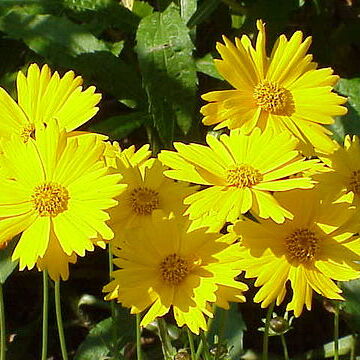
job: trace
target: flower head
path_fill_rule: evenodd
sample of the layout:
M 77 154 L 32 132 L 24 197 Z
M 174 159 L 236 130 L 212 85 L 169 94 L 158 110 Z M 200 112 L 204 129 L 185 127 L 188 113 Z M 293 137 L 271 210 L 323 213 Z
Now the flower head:
M 239 263 L 239 269 L 245 270 L 247 278 L 256 278 L 255 286 L 261 287 L 253 301 L 262 303 L 262 307 L 266 307 L 274 301 L 279 305 L 284 299 L 287 289 L 286 285 L 289 280 L 292 291 L 292 300 L 287 306 L 287 310 L 293 310 L 296 317 L 301 314 L 304 304 L 310 311 L 313 291 L 331 299 L 342 299 L 341 291 L 332 280 L 343 281 L 359 278 L 360 272 L 359 260 L 360 240 L 346 225 L 353 217 L 354 213 L 346 203 L 335 204 L 321 199 L 317 190 L 295 190 L 275 195 L 294 215 L 293 220 L 287 220 L 282 224 L 276 224 L 269 220 L 261 220 L 257 223 L 249 220 L 239 221 L 233 226 L 233 230 L 241 239 L 242 254 Z
M 245 301 L 241 291 L 248 289 L 246 285 L 234 280 L 239 271 L 234 269 L 234 257 L 237 261 L 236 250 L 237 246 L 228 244 L 220 239 L 219 235 L 206 233 L 204 229 L 199 229 L 191 232 L 187 231 L 189 223 L 179 222 L 175 218 L 169 219 L 156 215 L 153 222 L 124 232 L 125 239 L 120 248 L 113 250 L 116 257 L 114 262 L 120 269 L 113 272 L 114 280 L 104 287 L 104 291 L 109 293 L 105 299 L 115 298 L 125 306 L 131 308 L 131 313 L 139 313 L 147 310 L 142 320 L 141 325 L 145 326 L 156 318 L 165 315 L 172 308 L 176 320 L 179 326 L 186 324 L 194 333 L 199 333 L 199 329 L 207 329 L 204 315 L 212 316 L 208 309 L 208 303 L 216 302 L 221 306 L 227 307 L 230 300 L 239 301 Z
M 111 210 L 111 225 L 114 231 L 116 238 L 123 233 L 124 229 L 143 225 L 144 223 L 152 221 L 152 215 L 155 210 L 160 210 L 166 217 L 172 213 L 182 216 L 187 207 L 183 203 L 184 198 L 193 193 L 196 189 L 184 183 L 176 182 L 166 177 L 163 172 L 166 168 L 161 164 L 159 160 L 153 158 L 140 165 L 132 166 L 130 162 L 126 163 L 127 155 L 123 154 L 124 158 L 119 158 L 117 162 L 117 170 L 122 176 L 121 184 L 126 185 L 126 190 L 117 197 L 118 205 Z
M 351 137 L 347 135 L 344 142 L 344 147 L 338 145 L 335 152 L 331 154 L 320 156 L 321 158 L 327 166 L 327 172 L 323 172 L 315 177 L 319 182 L 319 190 L 331 197 L 333 201 L 341 202 L 344 201 L 355 205 L 360 210 L 360 142 L 358 137 L 356 136 Z
M 214 61 L 219 72 L 235 89 L 223 91 L 214 91 L 203 95 L 203 99 L 211 103 L 202 107 L 201 111 L 204 116 L 203 123 L 207 125 L 218 124 L 216 128 L 227 127 L 231 129 L 241 128 L 243 133 L 250 133 L 256 126 L 263 129 L 269 127 L 277 132 L 282 131 L 288 131 L 301 140 L 302 149 L 309 153 L 313 153 L 312 146 L 322 152 L 328 153 L 333 151 L 333 144 L 328 135 L 332 133 L 324 128 L 321 124 L 333 124 L 333 116 L 346 114 L 346 108 L 341 105 L 347 100 L 332 92 L 332 88 L 338 79 L 331 68 L 316 69 L 318 65 L 312 61 L 312 55 L 306 54 L 311 43 L 311 37 L 304 39 L 301 31 L 296 31 L 288 41 L 284 34 L 280 36 L 269 58 L 266 54 L 265 37 L 265 27 L 261 19 L 257 23 L 258 34 L 255 47 L 251 43 L 250 39 L 246 35 L 235 39 L 235 45 L 223 36 L 224 44 L 218 43 L 217 49 L 223 59 Z
M 95 136 L 86 136 L 79 141 L 79 137 L 68 137 L 65 131 L 60 130 L 56 121 L 49 121 L 47 126 L 36 130 L 36 139 L 25 143 L 19 141 L 16 135 L 2 142 L 1 171 L 0 183 L 3 190 L 0 196 L 0 244 L 23 232 L 12 256 L 13 260 L 20 259 L 20 269 L 27 267 L 31 269 L 36 263 L 40 269 L 47 269 L 52 279 L 68 279 L 68 262 L 76 262 L 76 255 L 84 256 L 86 250 L 93 251 L 96 239 L 100 236 L 104 239 L 111 239 L 114 233 L 105 223 L 110 216 L 104 211 L 118 203 L 113 198 L 119 194 L 123 187 L 117 184 L 121 175 L 109 175 L 102 159 L 105 144 Z
M 231 131 L 230 136 L 223 134 L 219 140 L 209 134 L 206 139 L 208 146 L 193 144 L 186 145 L 181 143 L 175 143 L 174 146 L 177 152 L 167 151 L 162 151 L 159 158 L 163 163 L 171 168 L 164 173 L 174 179 L 187 181 L 207 186 L 207 188 L 187 197 L 184 202 L 190 205 L 185 214 L 190 214 L 190 219 L 197 219 L 208 214 L 216 217 L 223 225 L 226 221 L 233 222 L 241 215 L 250 210 L 264 218 L 271 218 L 277 222 L 282 222 L 287 218 L 292 218 L 291 213 L 275 200 L 271 192 L 283 191 L 298 188 L 304 189 L 313 187 L 313 181 L 308 177 L 288 178 L 292 175 L 315 167 L 316 161 L 306 161 L 300 157 L 295 149 L 297 144 L 297 140 L 285 132 L 276 136 L 270 131 L 262 132 L 257 128 L 249 135 L 244 135 L 237 130 Z
M 35 129 L 39 126 L 46 124 L 53 119 L 57 120 L 60 128 L 64 128 L 68 131 L 74 130 L 83 124 L 95 115 L 98 110 L 97 104 L 101 98 L 100 94 L 94 93 L 96 88 L 92 86 L 83 91 L 82 86 L 83 79 L 79 76 L 75 76 L 73 71 L 69 71 L 62 77 L 55 71 L 52 75 L 48 66 L 44 65 L 40 70 L 37 64 L 30 65 L 26 76 L 20 71 L 17 77 L 17 84 L 18 102 L 16 103 L 8 94 L 4 89 L 0 88 L 0 106 L 2 110 L 2 118 L 0 128 L 0 135 L 9 138 L 14 134 L 20 137 L 21 141 L 25 143 L 34 135 Z

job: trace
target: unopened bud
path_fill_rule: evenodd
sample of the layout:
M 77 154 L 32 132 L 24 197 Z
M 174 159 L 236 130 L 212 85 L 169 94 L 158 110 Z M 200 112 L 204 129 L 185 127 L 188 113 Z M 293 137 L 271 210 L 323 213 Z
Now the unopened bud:
M 271 319 L 270 322 L 270 329 L 279 334 L 281 334 L 287 331 L 287 329 L 288 331 L 290 326 L 288 321 L 284 318 L 280 316 L 278 316 L 276 317 Z

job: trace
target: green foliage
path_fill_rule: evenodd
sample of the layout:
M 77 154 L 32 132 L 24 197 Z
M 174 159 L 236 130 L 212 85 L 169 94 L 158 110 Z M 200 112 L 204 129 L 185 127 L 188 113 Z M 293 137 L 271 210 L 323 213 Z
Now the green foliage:
M 12 273 L 18 265 L 18 261 L 11 261 L 11 255 L 17 244 L 17 239 L 13 239 L 4 250 L 0 250 L 0 284 L 4 284 L 7 279 Z
M 197 82 L 195 62 L 192 56 L 193 46 L 189 36 L 189 31 L 180 15 L 177 7 L 172 6 L 162 13 L 154 13 L 142 19 L 139 26 L 136 37 L 137 43 L 136 49 L 142 74 L 144 87 L 147 95 L 151 117 L 163 143 L 168 147 L 174 138 L 175 127 L 176 123 L 183 133 L 187 133 L 191 127 L 192 119 L 194 115 L 195 97 Z

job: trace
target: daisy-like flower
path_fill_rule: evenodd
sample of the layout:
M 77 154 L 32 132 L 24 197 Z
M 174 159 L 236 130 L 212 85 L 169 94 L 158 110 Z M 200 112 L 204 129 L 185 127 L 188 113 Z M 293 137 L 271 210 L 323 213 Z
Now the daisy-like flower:
M 104 158 L 107 166 L 109 167 L 116 168 L 117 166 L 117 159 L 120 159 L 122 162 L 122 166 L 128 167 L 133 166 L 142 165 L 150 157 L 151 153 L 149 150 L 149 144 L 144 145 L 136 151 L 134 145 L 124 149 L 121 149 L 119 143 L 115 141 L 113 142 L 107 141 L 105 144 Z
M 297 140 L 285 131 L 273 137 L 273 132 L 268 130 L 262 133 L 258 127 L 249 135 L 243 135 L 238 130 L 231 131 L 230 135 L 221 135 L 219 140 L 209 134 L 206 139 L 208 146 L 193 144 L 173 143 L 177 152 L 169 151 L 162 151 L 158 158 L 173 170 L 165 171 L 166 175 L 174 179 L 186 181 L 207 186 L 204 190 L 199 191 L 187 197 L 183 202 L 190 205 L 184 214 L 189 214 L 191 220 L 197 219 L 205 215 L 215 215 L 223 225 L 226 221 L 233 222 L 241 215 L 250 210 L 264 218 L 271 218 L 275 221 L 281 223 L 287 218 L 292 218 L 291 213 L 274 199 L 271 192 L 284 191 L 298 188 L 305 189 L 313 187 L 313 181 L 308 177 L 289 178 L 290 176 L 312 168 L 316 165 L 316 161 L 305 161 L 295 149 L 297 145 Z
M 228 308 L 228 300 L 240 302 L 246 301 L 241 293 L 247 289 L 246 284 L 233 280 L 240 272 L 234 268 L 238 258 L 237 253 L 238 246 L 229 244 L 221 239 L 218 234 L 206 233 L 204 228 L 189 232 L 188 228 L 189 222 L 155 216 L 154 222 L 124 232 L 125 239 L 121 247 L 114 249 L 114 254 L 118 257 L 113 261 L 120 269 L 113 272 L 114 280 L 104 287 L 104 292 L 109 292 L 105 299 L 110 300 L 115 298 L 125 306 L 131 308 L 131 313 L 139 313 L 147 310 L 140 324 L 144 327 L 156 318 L 165 315 L 172 308 L 176 321 L 179 326 L 187 325 L 191 331 L 198 334 L 200 329 L 207 330 L 205 315 L 212 316 L 208 304 L 215 303 Z
M 95 136 L 85 136 L 81 141 L 76 137 L 68 137 L 65 130 L 60 130 L 55 120 L 48 122 L 47 127 L 36 129 L 36 138 L 25 143 L 19 141 L 16 135 L 2 142 L 1 171 L 0 183 L 2 190 L 0 196 L 0 245 L 22 232 L 22 234 L 12 256 L 12 260 L 20 259 L 20 269 L 33 268 L 36 263 L 40 269 L 48 269 L 50 277 L 57 281 L 60 276 L 65 280 L 69 277 L 68 262 L 76 262 L 76 255 L 84 256 L 86 250 L 90 251 L 94 249 L 94 243 L 99 236 L 108 240 L 113 237 L 113 233 L 106 223 L 110 216 L 104 211 L 118 203 L 114 199 L 125 187 L 117 184 L 120 178 L 118 174 L 109 175 L 102 158 L 105 145 Z
M 320 156 L 321 160 L 328 166 L 327 171 L 316 176 L 316 178 L 319 182 L 319 190 L 331 197 L 333 201 L 341 202 L 344 201 L 353 204 L 360 210 L 360 145 L 359 138 L 356 136 L 351 137 L 347 135 L 344 142 L 344 148 L 338 145 L 336 150 L 334 153 L 324 156 Z
M 196 188 L 184 183 L 174 181 L 166 177 L 163 173 L 166 168 L 161 164 L 159 160 L 153 158 L 140 165 L 132 166 L 130 162 L 126 165 L 127 156 L 120 158 L 117 162 L 117 170 L 122 176 L 120 183 L 126 186 L 126 190 L 117 197 L 118 205 L 110 210 L 111 219 L 110 223 L 115 235 L 116 240 L 122 235 L 124 229 L 140 226 L 147 222 L 152 222 L 152 212 L 156 210 L 161 210 L 164 216 L 168 216 L 172 213 L 181 216 L 185 211 L 187 206 L 182 203 L 185 197 L 195 192 Z
M 322 152 L 328 153 L 333 151 L 333 144 L 328 136 L 332 133 L 321 125 L 334 123 L 333 116 L 344 115 L 347 110 L 341 105 L 347 100 L 331 91 L 338 79 L 331 68 L 316 69 L 318 65 L 312 61 L 312 55 L 306 54 L 311 43 L 310 36 L 303 40 L 303 35 L 301 31 L 296 31 L 288 41 L 284 34 L 280 36 L 269 59 L 266 54 L 265 37 L 265 28 L 263 22 L 258 19 L 257 24 L 258 34 L 255 47 L 253 47 L 249 38 L 245 35 L 235 39 L 235 45 L 223 36 L 224 44 L 218 43 L 217 49 L 223 59 L 214 61 L 219 73 L 236 89 L 223 91 L 215 91 L 202 95 L 203 99 L 211 103 L 202 107 L 201 111 L 204 116 L 203 123 L 207 125 L 218 124 L 216 128 L 227 127 L 231 129 L 241 128 L 243 133 L 250 133 L 256 126 L 263 129 L 268 126 L 277 132 L 282 131 L 289 131 L 301 140 L 302 150 L 313 154 L 312 146 Z
M 336 204 L 321 199 L 317 190 L 295 190 L 275 195 L 280 202 L 287 206 L 294 215 L 293 220 L 288 220 L 281 224 L 277 224 L 269 220 L 261 220 L 257 223 L 250 220 L 240 221 L 233 226 L 233 230 L 241 239 L 242 254 L 239 263 L 239 269 L 246 271 L 246 278 L 256 278 L 255 286 L 261 287 L 255 296 L 254 301 L 262 303 L 263 308 L 275 301 L 278 306 L 284 299 L 287 289 L 286 285 L 289 280 L 292 291 L 292 300 L 287 306 L 287 310 L 293 310 L 296 317 L 300 315 L 305 304 L 307 309 L 311 310 L 312 292 L 316 292 L 327 298 L 342 300 L 341 291 L 333 280 L 338 281 L 346 281 L 360 277 L 359 262 L 360 239 L 346 226 L 354 215 L 353 210 L 345 203 Z
M 74 71 L 69 71 L 61 78 L 57 72 L 52 73 L 48 66 L 44 65 L 40 70 L 37 64 L 31 64 L 28 69 L 26 77 L 20 70 L 17 77 L 17 94 L 18 98 L 16 103 L 4 89 L 0 88 L 0 103 L 1 113 L 0 136 L 9 138 L 14 134 L 18 136 L 22 142 L 27 142 L 39 125 L 47 124 L 52 118 L 58 121 L 60 128 L 64 128 L 68 131 L 74 130 L 86 122 L 96 114 L 98 110 L 97 104 L 101 98 L 100 94 L 95 93 L 95 86 L 90 86 L 84 92 L 82 87 L 83 79 L 79 76 L 75 76 Z

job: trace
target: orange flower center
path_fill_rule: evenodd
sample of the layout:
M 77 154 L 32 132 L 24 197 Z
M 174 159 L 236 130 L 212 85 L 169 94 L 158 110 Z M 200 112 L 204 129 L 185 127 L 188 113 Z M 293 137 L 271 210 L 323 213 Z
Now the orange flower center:
M 177 285 L 182 282 L 189 273 L 191 271 L 192 265 L 189 261 L 185 259 L 174 253 L 167 256 L 160 264 L 160 270 L 162 278 L 165 282 L 171 285 Z
M 360 196 L 360 170 L 357 170 L 353 171 L 351 176 L 350 179 L 349 186 L 349 190 L 353 192 L 357 195 Z
M 27 124 L 22 130 L 21 134 L 20 135 L 21 138 L 24 143 L 27 143 L 30 137 L 33 137 L 34 135 L 35 128 L 33 124 Z
M 63 212 L 67 209 L 68 202 L 69 198 L 69 194 L 66 188 L 56 183 L 51 182 L 47 182 L 34 188 L 34 192 L 32 195 L 32 199 L 35 208 L 38 212 L 40 216 L 49 216 L 54 217 Z
M 282 87 L 275 83 L 264 80 L 255 86 L 253 96 L 257 105 L 263 110 L 272 114 L 279 115 L 291 115 L 294 111 L 294 105 L 293 98 L 290 92 L 286 89 Z
M 134 212 L 140 215 L 150 215 L 154 209 L 158 209 L 160 205 L 159 200 L 159 194 L 155 191 L 146 187 L 138 187 L 131 191 L 130 196 L 130 203 L 132 208 Z
M 306 263 L 313 260 L 319 247 L 318 243 L 319 239 L 316 237 L 315 233 L 306 228 L 302 229 L 297 229 L 285 238 L 285 243 L 287 248 L 288 254 L 291 259 L 301 263 Z
M 228 186 L 232 186 L 240 188 L 251 187 L 259 183 L 263 180 L 262 174 L 256 169 L 249 165 L 245 164 L 235 165 L 227 169 L 226 174 L 226 181 Z

